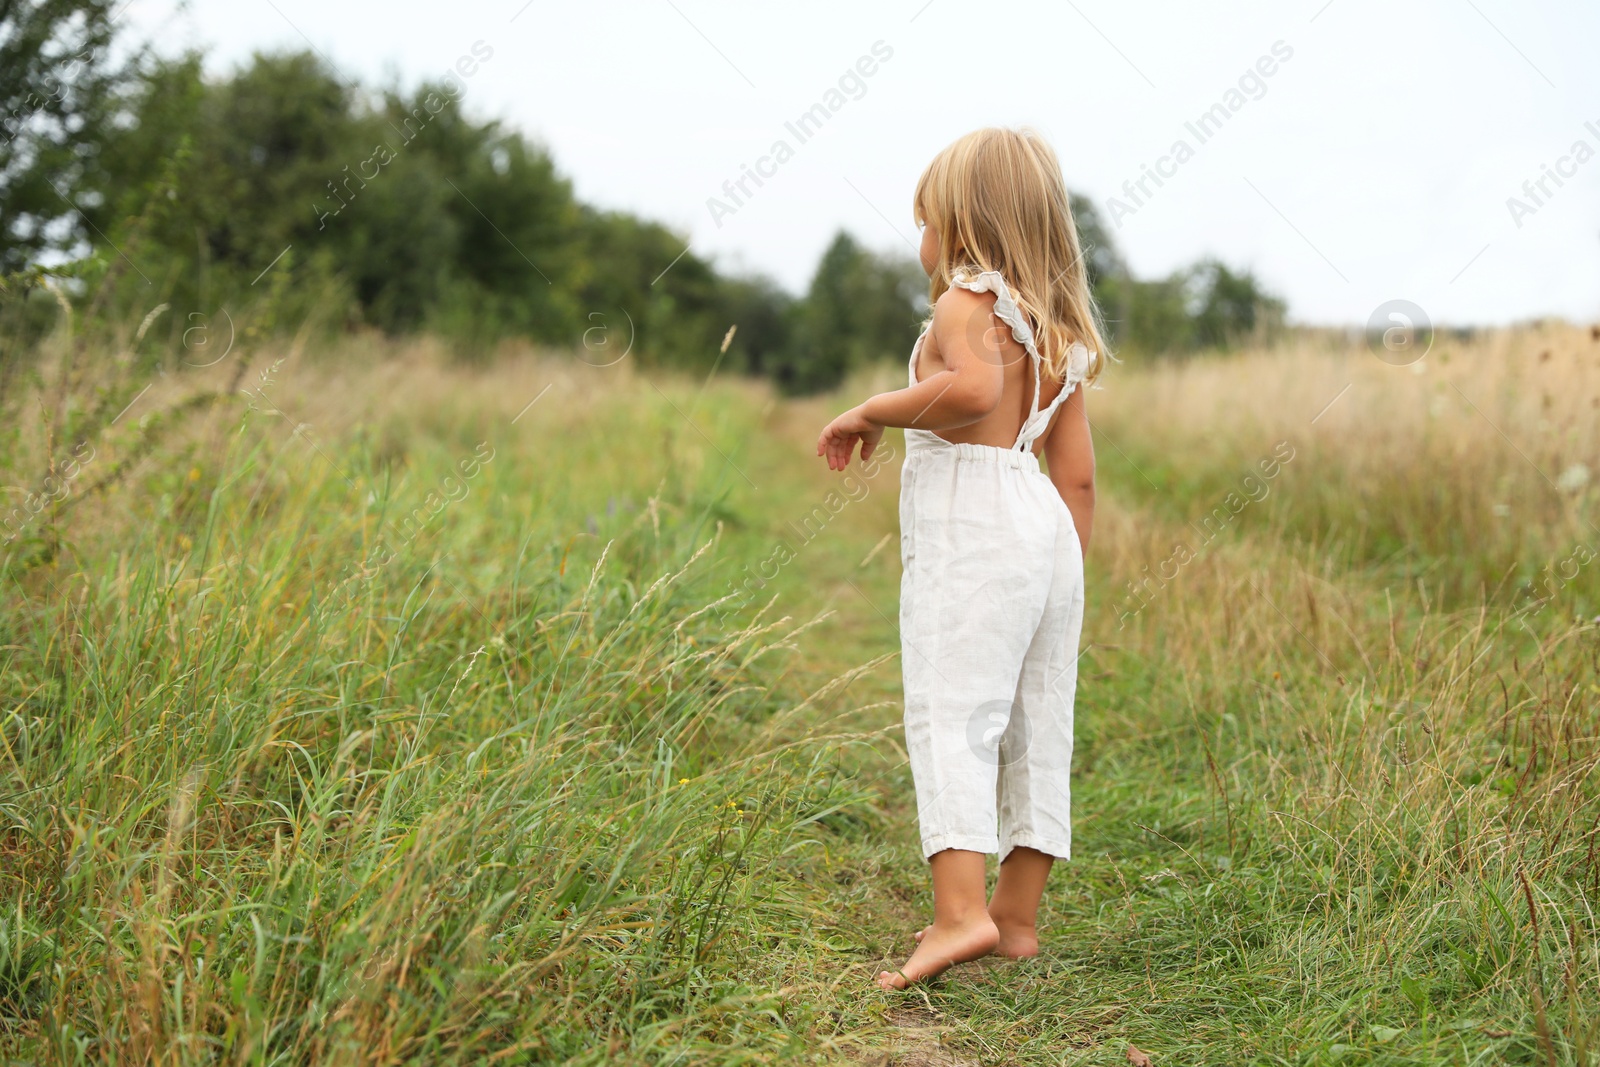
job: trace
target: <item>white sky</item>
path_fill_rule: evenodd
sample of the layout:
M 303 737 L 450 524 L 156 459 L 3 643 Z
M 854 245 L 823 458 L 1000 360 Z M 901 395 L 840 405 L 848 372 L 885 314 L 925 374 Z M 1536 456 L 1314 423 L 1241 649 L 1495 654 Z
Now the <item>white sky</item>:
M 833 232 L 842 226 L 873 247 L 907 252 L 916 239 L 908 201 L 922 167 L 943 144 L 982 124 L 1035 125 L 1055 144 L 1070 186 L 1101 205 L 1184 137 L 1196 151 L 1115 233 L 1137 275 L 1158 276 L 1209 253 L 1256 270 L 1300 322 L 1357 323 L 1387 299 L 1412 299 L 1440 323 L 1497 323 L 1550 314 L 1586 321 L 1600 316 L 1600 63 L 1600 4 L 1503 0 L 1233 0 L 1210 2 L 823 0 L 784 5 L 718 0 L 132 0 L 123 19 L 163 51 L 204 46 L 218 72 L 247 59 L 252 50 L 315 46 L 347 75 L 371 84 L 439 76 L 480 39 L 494 54 L 467 82 L 466 108 L 479 117 L 498 117 L 546 145 L 583 200 L 664 221 L 725 269 L 757 269 L 799 292 Z M 1202 144 L 1183 127 L 1222 97 L 1279 40 L 1293 53 L 1212 139 Z M 806 144 L 783 128 L 822 97 L 879 40 L 894 53 Z M 705 202 L 783 137 L 796 154 L 719 228 Z M 1505 202 L 1582 140 L 1596 153 L 1575 172 L 1517 225 Z

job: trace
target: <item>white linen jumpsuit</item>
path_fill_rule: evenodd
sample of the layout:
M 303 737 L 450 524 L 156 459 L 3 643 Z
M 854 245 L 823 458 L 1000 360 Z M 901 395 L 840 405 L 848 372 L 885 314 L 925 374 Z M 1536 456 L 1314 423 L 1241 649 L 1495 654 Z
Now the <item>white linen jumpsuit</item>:
M 952 279 L 967 290 L 997 294 L 993 312 L 1027 350 L 1035 378 L 1031 410 L 1012 448 L 947 441 L 931 432 L 907 428 L 899 507 L 903 570 L 900 607 L 905 735 L 917 796 L 923 856 L 953 848 L 1006 855 L 1020 844 L 1063 859 L 1070 857 L 1070 779 L 1076 670 L 1084 606 L 1083 556 L 1071 514 L 1032 450 L 1056 411 L 1087 373 L 1088 349 L 1074 344 L 1063 390 L 1044 411 L 1039 408 L 1041 360 L 1032 330 L 998 271 Z M 912 349 L 909 381 L 913 386 L 926 328 Z

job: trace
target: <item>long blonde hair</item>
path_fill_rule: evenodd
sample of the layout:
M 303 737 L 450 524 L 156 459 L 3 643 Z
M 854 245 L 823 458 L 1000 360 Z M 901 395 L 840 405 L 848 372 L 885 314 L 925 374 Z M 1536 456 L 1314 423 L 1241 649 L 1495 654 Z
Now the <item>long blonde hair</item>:
M 1099 314 L 1090 290 L 1085 261 L 1057 156 L 1033 129 L 984 128 L 965 135 L 942 150 L 925 169 L 915 189 L 913 208 L 917 224 L 932 223 L 939 239 L 938 261 L 930 280 L 930 305 L 947 290 L 954 274 L 998 271 L 1005 279 L 1018 306 L 1031 320 L 1046 377 L 1058 382 L 1064 379 L 1071 345 L 1079 341 L 1091 351 L 1087 381 L 1096 379 L 1107 352 Z

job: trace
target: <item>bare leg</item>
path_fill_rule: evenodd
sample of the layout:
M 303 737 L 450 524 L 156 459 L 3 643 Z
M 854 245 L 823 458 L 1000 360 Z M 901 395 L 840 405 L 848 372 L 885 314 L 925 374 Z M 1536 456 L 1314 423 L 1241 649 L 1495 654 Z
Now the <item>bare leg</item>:
M 1030 957 L 1038 954 L 1038 941 L 1036 927 L 1037 913 L 1053 862 L 1053 857 L 1028 847 L 1017 847 L 1012 850 L 1000 866 L 1000 873 L 994 893 L 987 910 L 999 933 L 999 941 L 994 951 L 1001 955 L 1016 958 Z M 929 926 L 915 935 L 920 943 L 933 928 Z
M 1021 846 L 1012 849 L 1001 866 L 996 888 L 987 910 L 1001 933 L 997 951 L 1004 955 L 1017 958 L 1034 956 L 1038 954 L 1037 913 L 1054 860 L 1052 856 L 1029 847 Z
M 904 989 L 908 984 L 939 974 L 954 964 L 979 958 L 994 950 L 1000 935 L 985 906 L 985 854 L 968 850 L 946 849 L 929 858 L 934 886 L 934 923 L 926 929 L 910 959 L 897 971 L 881 971 L 877 980 L 880 987 L 886 989 Z

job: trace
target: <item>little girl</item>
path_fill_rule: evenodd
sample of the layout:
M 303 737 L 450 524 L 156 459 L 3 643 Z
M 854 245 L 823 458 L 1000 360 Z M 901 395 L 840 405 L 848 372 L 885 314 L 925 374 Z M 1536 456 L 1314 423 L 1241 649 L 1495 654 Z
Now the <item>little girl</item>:
M 1077 655 L 1084 608 L 1083 561 L 1094 509 L 1094 457 L 1081 386 L 1096 379 L 1104 346 L 1060 167 L 1051 148 L 1031 130 L 981 129 L 939 152 L 920 178 L 912 206 L 922 232 L 920 263 L 930 277 L 931 316 L 911 352 L 909 387 L 873 396 L 823 429 L 816 449 L 834 471 L 846 469 L 858 442 L 865 462 L 889 426 L 905 427 L 906 453 L 901 476 L 902 578 L 900 617 L 906 743 L 916 788 L 922 848 L 934 878 L 934 923 L 917 934 L 918 946 L 902 968 L 877 975 L 880 987 L 897 989 L 993 951 L 1014 958 L 1037 954 L 1036 914 L 1054 858 L 1070 857 L 1070 768 Z M 992 898 L 985 902 L 985 853 L 999 853 L 1001 869 Z

